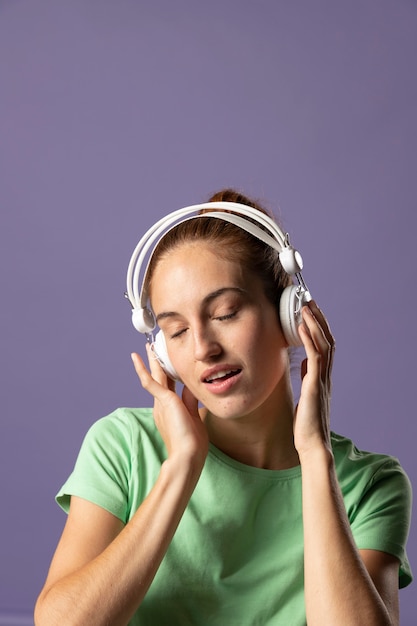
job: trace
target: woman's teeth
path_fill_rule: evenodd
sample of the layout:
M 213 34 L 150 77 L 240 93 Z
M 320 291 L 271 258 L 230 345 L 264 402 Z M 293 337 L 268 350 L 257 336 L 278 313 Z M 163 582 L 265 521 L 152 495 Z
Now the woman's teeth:
M 222 378 L 228 377 L 237 373 L 240 370 L 225 370 L 223 371 L 219 371 L 217 372 L 205 379 L 205 382 L 211 383 L 215 380 Z

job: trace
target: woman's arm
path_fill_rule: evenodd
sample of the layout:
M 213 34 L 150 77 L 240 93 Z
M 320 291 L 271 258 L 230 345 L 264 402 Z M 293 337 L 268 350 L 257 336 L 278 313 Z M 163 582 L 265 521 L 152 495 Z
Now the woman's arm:
M 384 553 L 370 550 L 359 553 L 354 542 L 337 479 L 332 457 L 326 450 L 310 452 L 301 459 L 302 471 L 303 509 L 305 564 L 305 595 L 308 626 L 322 626 L 338 624 L 345 626 L 373 626 L 398 625 L 398 575 L 399 563 L 396 558 Z
M 176 395 L 156 363 L 151 364 L 153 376 L 149 375 L 141 360 L 135 354 L 134 364 L 142 383 L 155 397 L 155 420 L 167 446 L 168 458 L 163 464 L 156 483 L 126 527 L 114 516 L 96 505 L 76 497 L 72 497 L 67 523 L 53 559 L 46 582 L 35 607 L 35 626 L 75 625 L 94 626 L 109 624 L 113 626 L 126 625 L 145 595 L 165 554 L 200 475 L 208 449 L 208 438 L 199 416 L 195 399 L 185 389 L 182 400 Z
M 185 467 L 184 461 L 178 462 L 169 459 L 164 464 L 155 486 L 129 523 L 123 528 L 119 520 L 99 507 L 80 498 L 72 498 L 69 515 L 63 534 L 53 559 L 45 586 L 38 600 L 35 613 L 35 622 L 37 626 L 61 624 L 91 626 L 108 624 L 125 625 L 140 604 L 156 572 L 177 527 L 198 478 L 199 472 Z
M 305 558 L 305 593 L 307 622 L 309 626 L 322 626 L 340 624 L 344 626 L 395 626 L 399 624 L 398 609 L 398 560 L 387 554 L 371 550 L 358 552 L 351 531 L 337 477 L 330 443 L 329 412 L 332 362 L 334 350 L 334 341 L 325 318 L 313 302 L 310 307 L 303 310 L 304 325 L 300 329 L 307 356 L 300 398 L 295 417 L 294 432 L 295 444 L 299 455 L 302 472 L 304 542 Z

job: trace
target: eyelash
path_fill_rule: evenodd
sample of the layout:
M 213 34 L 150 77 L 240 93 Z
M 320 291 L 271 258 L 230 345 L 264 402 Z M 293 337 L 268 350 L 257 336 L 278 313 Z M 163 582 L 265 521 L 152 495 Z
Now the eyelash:
M 235 310 L 234 312 L 221 316 L 215 318 L 213 319 L 220 321 L 224 321 L 233 318 L 237 313 Z
M 237 311 L 234 311 L 234 312 L 221 316 L 216 317 L 212 318 L 217 321 L 226 321 L 230 319 L 231 319 L 237 315 Z M 173 339 L 180 337 L 186 330 L 187 329 L 183 329 L 173 334 L 170 338 Z
M 175 339 L 182 335 L 186 330 L 187 329 L 184 329 L 175 333 L 170 336 L 170 339 Z

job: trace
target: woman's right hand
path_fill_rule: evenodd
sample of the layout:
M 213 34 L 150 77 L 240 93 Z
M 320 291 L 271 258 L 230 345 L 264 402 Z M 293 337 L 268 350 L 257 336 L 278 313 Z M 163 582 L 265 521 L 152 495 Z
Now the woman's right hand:
M 175 390 L 175 382 L 164 371 L 155 357 L 149 344 L 146 344 L 150 372 L 146 367 L 140 355 L 132 352 L 132 360 L 137 374 L 143 388 L 154 397 L 154 420 L 166 446 L 169 458 L 177 455 L 186 460 L 197 462 L 203 466 L 207 455 L 209 442 L 207 430 L 200 416 L 198 408 L 198 401 L 185 385 L 180 399 Z

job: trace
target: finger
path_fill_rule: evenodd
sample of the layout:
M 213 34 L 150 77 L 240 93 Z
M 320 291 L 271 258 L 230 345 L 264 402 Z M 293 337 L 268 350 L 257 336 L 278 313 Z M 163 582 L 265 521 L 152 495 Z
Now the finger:
M 327 374 L 329 378 L 332 370 L 336 346 L 336 342 L 332 333 L 327 319 L 315 301 L 310 302 L 311 307 L 310 309 L 320 325 L 323 331 L 329 346 L 329 349 L 327 361 Z
M 310 310 L 320 325 L 323 331 L 326 338 L 330 345 L 334 345 L 335 341 L 332 333 L 327 319 L 317 304 L 313 299 L 307 305 Z
M 198 401 L 188 388 L 185 385 L 182 392 L 182 400 L 188 411 L 191 416 L 201 419 L 199 414 L 198 407 Z
M 309 314 L 303 313 L 303 323 L 300 325 L 299 330 L 300 337 L 303 343 L 306 354 L 307 360 L 315 355 L 320 355 L 321 352 L 317 345 L 317 337 L 312 336 L 316 332 L 313 326 L 311 319 L 309 319 Z
M 323 382 L 329 381 L 333 363 L 334 347 L 334 340 L 326 320 L 322 313 L 314 302 L 312 307 L 308 306 L 304 307 L 302 312 L 304 324 L 308 329 L 315 348 L 322 358 L 321 372 Z
M 316 349 L 321 353 L 326 350 L 329 344 L 323 328 L 322 327 L 319 321 L 315 316 L 313 310 L 309 306 L 305 306 L 302 310 L 302 318 L 305 326 Z
M 168 377 L 166 373 L 163 369 L 156 355 L 154 350 L 148 342 L 146 345 L 146 350 L 148 358 L 150 372 L 153 379 L 163 386 L 168 388 Z
M 300 328 L 300 337 L 302 338 L 306 352 L 307 360 L 307 367 L 306 371 L 312 375 L 317 381 L 321 380 L 323 384 L 328 384 L 328 375 L 330 371 L 328 361 L 330 357 L 330 347 L 322 329 L 314 317 L 312 312 L 308 307 L 304 307 L 303 312 L 303 323 Z
M 146 367 L 140 355 L 136 353 L 132 353 L 131 356 L 134 367 L 143 388 L 156 398 L 160 399 L 163 391 L 167 391 L 166 386 L 165 388 L 156 380 L 155 380 Z
M 320 351 L 318 350 L 309 328 L 306 324 L 301 324 L 299 330 L 300 337 L 303 343 L 307 357 L 303 362 L 301 372 L 302 378 L 303 380 L 307 373 L 311 374 L 316 380 L 319 380 L 322 374 L 322 357 Z
M 145 365 L 142 359 L 138 353 L 131 353 L 131 357 L 136 373 L 142 382 L 142 378 L 145 378 L 146 374 L 149 374 L 146 369 Z

